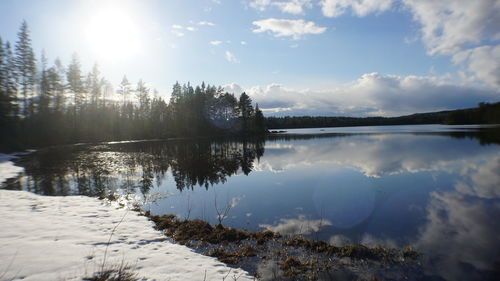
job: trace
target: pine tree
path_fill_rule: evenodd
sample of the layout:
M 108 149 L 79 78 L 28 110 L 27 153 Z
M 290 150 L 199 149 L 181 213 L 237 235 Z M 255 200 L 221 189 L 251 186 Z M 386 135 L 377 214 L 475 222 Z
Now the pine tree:
M 53 106 L 54 112 L 60 113 L 63 111 L 65 103 L 65 87 L 63 79 L 64 77 L 65 71 L 59 58 L 55 60 L 54 66 L 47 71 L 48 81 L 50 92 L 53 99 Z
M 139 102 L 140 109 L 140 113 L 143 118 L 147 116 L 149 111 L 150 99 L 149 94 L 150 90 L 146 85 L 141 78 L 138 82 L 135 90 L 136 96 Z
M 8 122 L 9 108 L 10 101 L 9 94 L 5 88 L 6 80 L 7 80 L 6 75 L 6 57 L 3 42 L 0 36 L 0 127 L 4 127 Z
M 258 105 L 259 104 L 256 104 L 255 111 L 254 124 L 255 122 L 255 132 L 258 133 L 262 133 L 266 132 L 267 129 L 265 123 L 265 119 L 263 114 Z
M 4 44 L 0 36 L 0 150 L 9 150 L 17 141 L 16 127 L 17 115 L 17 106 L 15 102 L 17 91 L 15 75 L 15 68 L 13 56 L 9 42 Z
M 18 40 L 16 43 L 16 55 L 15 59 L 17 74 L 21 88 L 21 90 L 23 101 L 23 114 L 25 117 L 34 113 L 34 107 L 33 98 L 36 73 L 36 65 L 35 56 L 31 44 L 31 40 L 29 34 L 29 29 L 26 21 L 23 21 L 18 34 Z
M 243 131 L 246 132 L 249 128 L 249 121 L 253 115 L 254 112 L 251 98 L 244 92 L 240 95 L 239 104 L 239 111 L 240 109 L 243 125 Z
M 76 111 L 81 110 L 85 101 L 85 89 L 83 81 L 80 63 L 77 55 L 73 54 L 71 63 L 69 65 L 66 73 L 68 85 L 69 90 L 73 93 L 74 110 Z
M 17 93 L 18 89 L 16 69 L 15 58 L 13 54 L 11 46 L 8 40 L 5 44 L 4 53 L 5 58 L 4 59 L 4 66 L 3 70 L 5 77 L 3 88 L 4 88 L 8 96 L 10 103 L 9 110 L 9 114 L 11 118 L 17 118 L 18 114 L 18 104 Z
M 170 100 L 170 104 L 173 105 L 177 104 L 180 100 L 182 96 L 182 89 L 181 85 L 177 82 L 176 82 L 173 87 L 173 88 Z
M 117 93 L 121 96 L 122 96 L 123 104 L 125 105 L 128 101 L 131 90 L 131 86 L 126 76 L 124 75 L 121 82 L 118 87 Z
M 97 105 L 98 102 L 102 95 L 102 87 L 103 85 L 100 76 L 100 72 L 98 68 L 98 64 L 96 62 L 94 65 L 91 73 L 89 73 L 88 92 L 90 93 L 91 101 L 94 106 Z
M 45 114 L 49 111 L 49 105 L 51 93 L 49 87 L 49 83 L 47 65 L 47 59 L 43 50 L 42 52 L 41 58 L 41 62 L 40 85 L 40 100 L 39 107 L 40 113 Z
M 108 97 L 114 93 L 114 89 L 112 83 L 103 77 L 101 77 L 98 85 L 100 88 L 100 97 L 103 109 L 104 108 L 105 108 Z

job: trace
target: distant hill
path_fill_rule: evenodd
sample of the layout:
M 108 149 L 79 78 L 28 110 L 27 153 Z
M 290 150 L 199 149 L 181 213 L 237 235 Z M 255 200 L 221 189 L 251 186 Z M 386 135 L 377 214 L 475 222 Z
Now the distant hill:
M 476 124 L 500 124 L 500 102 L 490 104 L 488 103 L 481 103 L 475 108 L 423 113 L 419 113 L 396 117 L 320 117 L 308 116 L 266 117 L 266 124 L 269 129 L 302 128 L 335 127 L 358 126 L 402 125 L 433 124 L 447 124 L 451 125 Z

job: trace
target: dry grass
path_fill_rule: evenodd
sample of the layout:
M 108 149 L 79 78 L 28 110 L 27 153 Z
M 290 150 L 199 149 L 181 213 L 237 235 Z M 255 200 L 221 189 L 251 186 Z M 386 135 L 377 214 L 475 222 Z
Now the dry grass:
M 117 266 L 107 267 L 99 271 L 94 273 L 91 277 L 85 277 L 81 280 L 88 281 L 135 281 L 139 279 L 138 274 L 132 271 L 130 267 L 124 264 Z

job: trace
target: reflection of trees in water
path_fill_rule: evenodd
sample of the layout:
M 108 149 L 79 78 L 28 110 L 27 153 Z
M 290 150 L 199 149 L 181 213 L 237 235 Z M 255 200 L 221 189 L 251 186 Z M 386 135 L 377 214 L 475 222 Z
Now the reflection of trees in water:
M 48 195 L 62 195 L 77 194 L 91 196 L 106 196 L 113 193 L 117 190 L 124 194 L 132 194 L 140 192 L 144 195 L 148 194 L 154 184 L 161 185 L 170 169 L 175 182 L 178 189 L 193 188 L 198 185 L 207 188 L 212 185 L 226 182 L 227 177 L 241 172 L 247 175 L 252 171 L 255 160 L 260 158 L 264 152 L 264 140 L 246 139 L 224 140 L 189 140 L 162 142 L 142 142 L 89 146 L 73 146 L 61 147 L 43 150 L 23 160 L 20 164 L 24 166 L 26 176 L 16 183 L 11 183 L 9 187 L 19 189 L 23 188 L 36 193 Z
M 224 141 L 180 141 L 170 145 L 162 146 L 160 149 L 163 154 L 167 156 L 162 159 L 169 159 L 171 170 L 178 189 L 192 188 L 197 185 L 207 188 L 212 185 L 226 182 L 228 176 L 234 175 L 240 170 L 247 175 L 253 168 L 253 162 L 262 156 L 264 151 L 264 141 L 250 141 L 246 140 L 238 141 Z
M 42 194 L 53 195 L 81 194 L 91 196 L 104 196 L 117 190 L 125 194 L 133 194 L 139 192 L 146 195 L 155 184 L 160 186 L 170 169 L 178 189 L 192 188 L 197 185 L 207 188 L 212 185 L 226 182 L 228 177 L 242 171 L 247 176 L 254 168 L 254 164 L 264 153 L 264 139 L 199 139 L 195 140 L 155 141 L 123 143 L 87 146 L 65 146 L 42 150 L 20 162 L 25 169 L 26 176 L 17 182 L 10 181 L 7 186 L 14 189 L 24 189 Z M 449 137 L 479 139 L 481 144 L 500 143 L 498 128 L 459 132 L 420 133 L 417 135 L 441 135 Z M 356 134 L 285 135 L 270 135 L 266 140 L 273 141 L 302 140 L 320 138 L 335 138 L 352 136 Z

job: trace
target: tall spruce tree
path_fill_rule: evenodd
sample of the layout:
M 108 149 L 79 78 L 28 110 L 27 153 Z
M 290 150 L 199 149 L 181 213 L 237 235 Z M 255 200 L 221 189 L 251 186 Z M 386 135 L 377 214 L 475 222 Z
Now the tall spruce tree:
M 63 65 L 58 57 L 55 62 L 53 67 L 49 68 L 47 76 L 48 76 L 48 82 L 53 104 L 53 111 L 57 113 L 62 113 L 65 103 L 65 85 L 63 80 L 65 75 L 64 76 L 65 71 Z
M 243 131 L 246 132 L 249 128 L 249 121 L 253 115 L 254 112 L 251 98 L 244 92 L 240 95 L 239 102 L 239 109 L 241 114 L 243 126 Z
M 23 108 L 22 112 L 25 117 L 34 113 L 34 88 L 36 77 L 36 65 L 35 56 L 31 44 L 28 25 L 26 21 L 24 20 L 21 25 L 18 35 L 18 41 L 16 42 L 15 51 L 16 54 L 15 59 L 17 74 L 23 101 Z
M 77 55 L 73 54 L 71 62 L 68 68 L 66 73 L 68 85 L 69 89 L 73 95 L 74 108 L 75 112 L 81 109 L 85 101 L 85 89 L 83 80 L 82 75 L 81 66 Z
M 104 81 L 101 81 L 99 68 L 97 63 L 95 63 L 92 69 L 92 72 L 89 73 L 88 91 L 90 95 L 92 105 L 95 106 L 99 103 L 98 102 L 102 95 L 102 82 Z
M 51 92 L 50 92 L 48 75 L 47 64 L 47 59 L 44 51 L 42 51 L 41 60 L 41 69 L 39 85 L 40 94 L 39 97 L 39 110 L 42 115 L 47 114 L 49 110 L 49 107 Z
M 0 137 L 0 151 L 4 150 L 8 150 L 15 146 L 14 142 L 17 142 L 16 128 L 17 122 L 17 107 L 15 101 L 17 93 L 16 89 L 15 68 L 12 52 L 9 42 L 4 43 L 0 36 Z
M 123 105 L 124 105 L 128 102 L 129 96 L 131 92 L 131 86 L 126 76 L 124 75 L 121 82 L 118 87 L 117 93 L 122 97 Z
M 265 118 L 263 114 L 258 105 L 259 104 L 256 104 L 255 111 L 254 123 L 255 127 L 254 129 L 256 133 L 265 133 L 267 129 L 265 123 Z
M 17 118 L 19 113 L 18 108 L 18 103 L 17 94 L 18 88 L 16 68 L 15 60 L 10 43 L 7 41 L 4 48 L 4 66 L 3 70 L 5 77 L 4 83 L 2 87 L 4 88 L 8 96 L 9 100 L 9 114 L 11 118 Z
M 5 88 L 6 80 L 7 80 L 6 76 L 6 56 L 5 52 L 2 38 L 0 36 L 0 128 L 4 128 L 8 122 L 8 115 L 10 100 L 9 94 Z
M 141 118 L 145 118 L 149 116 L 150 98 L 149 96 L 150 90 L 142 80 L 141 78 L 138 82 L 135 90 L 136 96 L 139 102 L 139 109 Z

